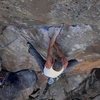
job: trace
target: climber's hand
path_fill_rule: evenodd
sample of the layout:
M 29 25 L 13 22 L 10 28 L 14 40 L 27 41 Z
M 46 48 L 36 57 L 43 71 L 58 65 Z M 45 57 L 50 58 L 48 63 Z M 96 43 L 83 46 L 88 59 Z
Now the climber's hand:
M 61 30 L 61 26 L 60 28 L 56 27 L 55 30 L 55 34 L 54 34 L 56 38 L 58 36 Z
M 42 29 L 39 30 L 44 34 L 48 34 L 48 30 Z
M 57 28 L 56 26 L 54 34 L 51 40 L 52 42 L 52 47 L 54 43 L 55 42 L 57 37 L 59 34 L 61 30 L 61 28 Z

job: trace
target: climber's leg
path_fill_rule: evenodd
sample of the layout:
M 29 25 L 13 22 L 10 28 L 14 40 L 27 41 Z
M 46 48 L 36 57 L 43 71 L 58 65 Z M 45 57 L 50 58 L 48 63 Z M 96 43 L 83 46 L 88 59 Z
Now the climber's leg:
M 68 61 L 68 65 L 66 69 L 63 73 L 70 71 L 74 66 L 78 64 L 78 61 L 75 59 L 70 60 Z
M 34 56 L 41 70 L 42 72 L 44 67 L 45 61 L 35 48 L 34 48 L 32 44 L 28 42 L 29 46 L 28 52 L 33 56 Z

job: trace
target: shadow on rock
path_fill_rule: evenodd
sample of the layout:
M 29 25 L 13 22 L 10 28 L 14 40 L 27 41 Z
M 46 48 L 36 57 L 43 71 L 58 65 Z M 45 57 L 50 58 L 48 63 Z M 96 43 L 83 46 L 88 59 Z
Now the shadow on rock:
M 23 100 L 27 99 L 30 94 L 31 94 L 34 89 L 34 87 L 36 83 L 36 79 L 37 79 L 36 75 L 34 71 L 24 70 L 25 71 L 20 71 L 15 73 L 11 72 L 7 72 L 7 71 L 5 72 L 4 81 L 2 87 L 0 89 L 0 100 Z
M 80 86 L 73 90 L 69 92 L 70 93 L 65 92 L 66 96 L 66 99 L 64 100 L 100 100 L 95 98 L 99 97 L 98 98 L 100 97 L 100 68 L 94 68 L 91 72 L 89 76 L 80 84 Z

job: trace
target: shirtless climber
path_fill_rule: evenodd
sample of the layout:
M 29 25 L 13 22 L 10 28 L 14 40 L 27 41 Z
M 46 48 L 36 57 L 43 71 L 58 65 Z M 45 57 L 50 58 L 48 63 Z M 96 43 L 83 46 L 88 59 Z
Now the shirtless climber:
M 50 79 L 52 79 L 56 78 L 62 74 L 62 73 L 67 71 L 77 64 L 79 62 L 75 59 L 71 60 L 68 61 L 65 57 L 63 53 L 55 41 L 56 41 L 57 36 L 59 35 L 60 31 L 61 28 L 55 28 L 55 31 L 53 36 L 50 40 L 48 49 L 47 56 L 46 60 L 44 60 L 40 54 L 38 52 L 33 46 L 30 42 L 28 42 L 29 46 L 29 53 L 33 56 L 34 56 L 37 61 L 38 64 L 40 68 L 44 75 L 48 77 Z M 53 46 L 56 50 L 58 55 L 57 59 L 54 59 L 53 57 L 52 50 Z M 54 83 L 52 81 L 51 83 L 49 79 L 48 81 L 48 83 L 50 84 Z

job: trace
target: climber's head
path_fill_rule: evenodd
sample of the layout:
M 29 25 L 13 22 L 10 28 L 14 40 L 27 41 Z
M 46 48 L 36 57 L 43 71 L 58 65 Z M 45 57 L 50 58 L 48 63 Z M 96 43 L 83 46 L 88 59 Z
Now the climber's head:
M 53 69 L 56 71 L 60 71 L 62 69 L 63 65 L 63 63 L 61 61 L 57 60 L 56 59 L 53 65 Z

